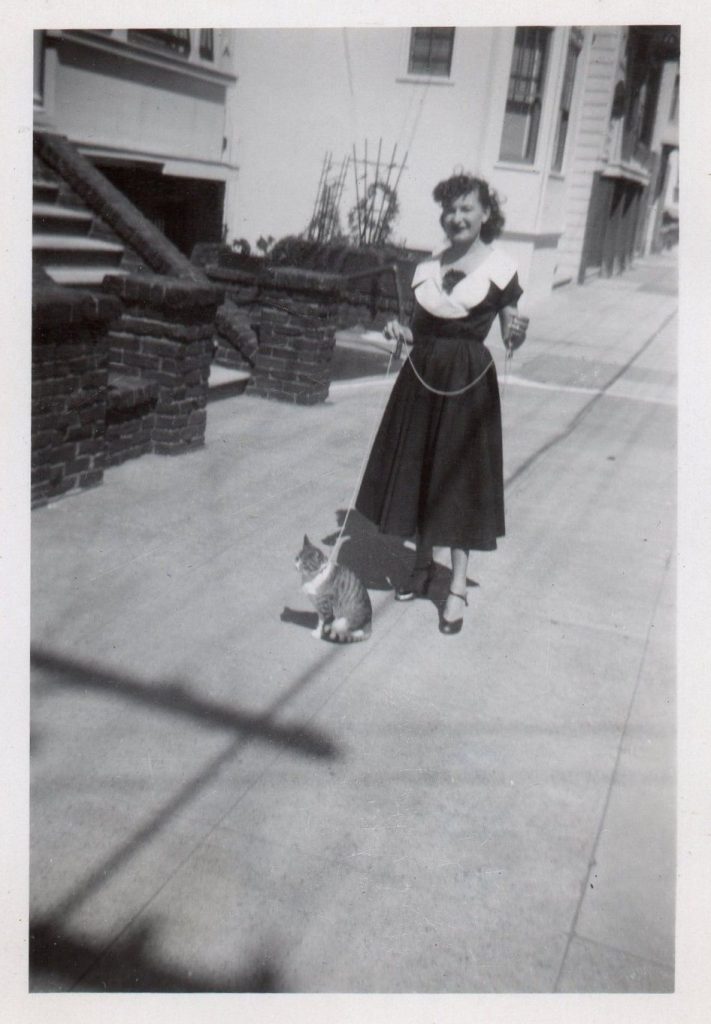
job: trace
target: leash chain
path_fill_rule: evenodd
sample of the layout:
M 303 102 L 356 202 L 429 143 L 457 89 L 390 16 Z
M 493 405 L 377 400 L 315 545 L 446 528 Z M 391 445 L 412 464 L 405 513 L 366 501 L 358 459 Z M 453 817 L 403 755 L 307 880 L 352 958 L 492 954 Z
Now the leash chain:
M 418 372 L 413 363 L 409 351 L 406 358 L 419 382 L 429 391 L 436 395 L 444 397 L 454 397 L 463 394 L 475 386 L 495 364 L 492 357 L 484 370 L 473 380 L 465 386 L 461 388 L 449 391 L 437 389 L 426 382 Z

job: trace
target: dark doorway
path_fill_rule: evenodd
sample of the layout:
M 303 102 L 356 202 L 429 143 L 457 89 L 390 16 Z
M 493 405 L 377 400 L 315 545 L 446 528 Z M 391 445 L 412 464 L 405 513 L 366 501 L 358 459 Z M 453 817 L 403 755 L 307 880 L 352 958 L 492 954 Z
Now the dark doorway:
M 189 257 L 198 242 L 220 242 L 222 237 L 224 182 L 164 175 L 156 170 L 134 166 L 99 165 L 100 171 L 182 252 Z
M 588 213 L 584 245 L 578 282 L 583 283 L 586 277 L 598 272 L 608 276 L 622 272 L 633 258 L 640 213 L 640 202 L 643 192 L 642 185 L 623 178 L 604 177 L 598 173 L 594 177 Z

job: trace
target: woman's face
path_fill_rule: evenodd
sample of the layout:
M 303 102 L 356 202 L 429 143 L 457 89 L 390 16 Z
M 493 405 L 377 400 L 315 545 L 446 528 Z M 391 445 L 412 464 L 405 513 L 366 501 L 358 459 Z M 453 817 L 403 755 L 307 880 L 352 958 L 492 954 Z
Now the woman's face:
M 489 210 L 482 207 L 477 190 L 464 195 L 459 196 L 447 202 L 443 206 L 440 222 L 449 240 L 455 243 L 471 243 L 479 237 L 482 224 L 488 220 Z

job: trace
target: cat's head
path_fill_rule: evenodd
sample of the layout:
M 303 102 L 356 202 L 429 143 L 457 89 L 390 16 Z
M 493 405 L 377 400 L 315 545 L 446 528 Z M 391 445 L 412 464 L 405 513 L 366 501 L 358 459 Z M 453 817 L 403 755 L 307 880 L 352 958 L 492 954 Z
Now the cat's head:
M 295 558 L 295 563 L 297 570 L 301 573 L 303 578 L 308 578 L 316 574 L 327 562 L 327 558 L 323 552 L 309 541 L 305 534 L 302 548 Z

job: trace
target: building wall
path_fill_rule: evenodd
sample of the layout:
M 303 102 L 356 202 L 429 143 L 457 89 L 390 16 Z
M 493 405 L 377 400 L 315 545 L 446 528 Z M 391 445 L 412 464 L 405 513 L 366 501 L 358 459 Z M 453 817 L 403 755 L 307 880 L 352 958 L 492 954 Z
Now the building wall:
M 44 106 L 53 126 L 80 146 L 89 156 L 120 162 L 152 163 L 169 175 L 226 181 L 234 171 L 225 155 L 225 143 L 227 93 L 233 86 L 231 32 L 215 31 L 215 61 L 200 58 L 197 46 L 197 31 L 193 32 L 192 53 L 185 58 L 153 49 L 130 40 L 126 30 L 106 32 L 81 32 L 49 31 L 44 33 Z
M 398 160 L 409 154 L 399 188 L 401 213 L 394 236 L 414 248 L 429 248 L 439 242 L 438 210 L 431 201 L 431 188 L 458 166 L 485 174 L 504 197 L 507 229 L 516 234 L 561 232 L 560 198 L 566 184 L 560 176 L 549 185 L 546 204 L 542 203 L 543 182 L 547 179 L 546 161 L 553 139 L 567 34 L 565 28 L 554 31 L 536 163 L 531 167 L 502 163 L 498 157 L 515 29 L 457 28 L 450 79 L 424 79 L 406 75 L 410 29 L 239 30 L 235 42 L 239 80 L 235 96 L 233 154 L 241 169 L 228 219 L 231 236 L 254 241 L 261 235 L 278 237 L 305 230 L 311 215 L 324 156 L 329 150 L 337 163 L 356 146 L 360 158 L 367 138 L 370 158 L 375 158 L 379 138 L 383 141 L 383 159 L 390 158 L 396 144 Z M 344 213 L 356 203 L 352 172 L 348 177 L 342 206 Z
M 679 61 L 666 61 L 663 67 L 659 93 L 657 115 L 652 142 L 652 148 L 656 155 L 656 171 L 649 203 L 643 241 L 644 252 L 657 251 L 664 245 L 660 234 L 666 215 L 678 219 L 678 200 L 679 170 L 678 157 L 679 133 L 678 124 L 679 116 L 678 79 L 680 68 Z
M 554 283 L 559 284 L 577 281 L 581 260 L 594 174 L 601 169 L 603 155 L 608 134 L 614 87 L 620 75 L 620 61 L 626 30 L 613 26 L 596 26 L 587 31 L 580 78 L 581 85 L 579 114 L 567 165 L 568 178 L 563 207 L 564 230 L 558 246 L 557 261 L 554 274 Z
M 407 76 L 409 28 L 293 30 L 240 30 L 235 38 L 239 79 L 234 114 L 234 152 L 241 172 L 228 222 L 233 236 L 255 241 L 261 234 L 279 236 L 304 231 L 309 221 L 317 191 L 324 154 L 331 152 L 337 164 L 355 148 L 362 159 L 367 138 L 370 159 L 376 160 L 378 143 L 382 138 L 382 160 L 390 160 L 397 144 L 396 163 L 408 157 L 398 190 L 402 212 L 394 233 L 413 247 L 428 248 L 439 240 L 438 212 L 430 197 L 433 186 L 458 165 L 477 171 L 481 166 L 481 136 L 491 80 L 508 72 L 497 68 L 492 43 L 494 30 L 457 29 L 451 78 L 443 81 Z M 352 171 L 347 178 L 342 207 L 344 215 L 356 202 Z

